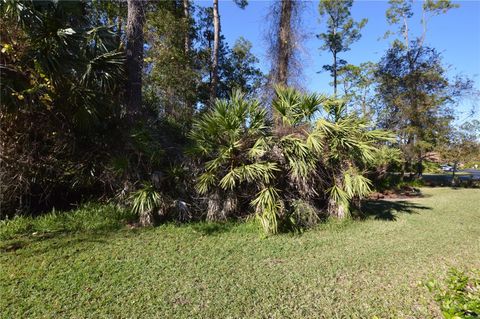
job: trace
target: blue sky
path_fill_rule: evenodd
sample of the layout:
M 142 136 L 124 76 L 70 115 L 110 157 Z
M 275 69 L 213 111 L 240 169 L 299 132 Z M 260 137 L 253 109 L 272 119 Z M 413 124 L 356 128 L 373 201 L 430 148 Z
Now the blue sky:
M 457 1 L 461 8 L 451 10 L 447 14 L 434 17 L 430 20 L 425 43 L 435 48 L 442 53 L 444 63 L 450 66 L 449 75 L 462 74 L 474 79 L 476 88 L 480 90 L 480 1 Z M 260 67 L 264 72 L 268 72 L 269 66 L 264 30 L 267 26 L 266 17 L 273 1 L 250 0 L 248 6 L 243 10 L 239 8 L 230 0 L 220 0 L 219 7 L 222 26 L 222 32 L 231 46 L 236 39 L 242 36 L 253 43 L 253 52 L 260 60 Z M 385 12 L 388 6 L 387 1 L 355 1 L 351 13 L 356 20 L 367 18 L 368 22 L 362 32 L 362 38 L 351 46 L 351 50 L 340 57 L 355 65 L 367 61 L 377 62 L 386 50 L 393 38 L 379 40 L 390 26 L 386 23 Z M 303 29 L 308 38 L 304 41 L 303 72 L 302 82 L 307 90 L 330 93 L 332 89 L 329 83 L 331 79 L 327 73 L 323 72 L 318 74 L 324 64 L 330 63 L 331 57 L 325 52 L 319 50 L 321 43 L 315 38 L 315 34 L 321 32 L 325 25 L 319 23 L 318 7 L 318 1 L 307 2 L 302 14 Z M 419 1 L 415 1 L 415 14 L 410 23 L 412 35 L 420 34 L 421 30 L 420 20 L 421 14 Z M 467 110 L 479 102 L 469 99 L 461 102 L 459 120 L 469 119 Z M 211 1 L 198 1 L 194 2 L 204 6 L 211 5 Z M 480 111 L 480 104 L 476 110 Z M 480 118 L 477 112 L 476 118 Z

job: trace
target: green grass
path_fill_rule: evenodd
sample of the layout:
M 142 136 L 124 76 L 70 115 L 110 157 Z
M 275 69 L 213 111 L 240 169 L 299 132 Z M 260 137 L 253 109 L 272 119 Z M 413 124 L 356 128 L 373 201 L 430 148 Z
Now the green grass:
M 51 236 L 56 233 L 77 232 L 94 232 L 109 231 L 121 228 L 125 225 L 125 221 L 133 220 L 135 217 L 128 209 L 121 209 L 112 204 L 103 205 L 99 204 L 90 203 L 68 212 L 58 212 L 54 211 L 39 217 L 19 216 L 13 219 L 0 221 L 0 240 L 7 240 L 21 235 L 46 236 Z
M 119 230 L 99 233 L 95 232 L 58 233 L 51 238 L 40 240 L 31 236 L 3 241 L 4 250 L 0 254 L 0 318 L 287 318 L 434 318 L 442 316 L 433 296 L 423 284 L 432 279 L 442 280 L 451 266 L 460 269 L 480 269 L 480 191 L 476 189 L 423 188 L 426 196 L 411 202 L 379 202 L 366 205 L 368 219 L 361 221 L 327 223 L 300 235 L 285 234 L 262 239 L 255 224 L 212 224 L 202 223 L 183 226 L 165 225 L 160 227 L 140 230 Z M 20 242 L 15 249 L 4 249 L 13 245 Z

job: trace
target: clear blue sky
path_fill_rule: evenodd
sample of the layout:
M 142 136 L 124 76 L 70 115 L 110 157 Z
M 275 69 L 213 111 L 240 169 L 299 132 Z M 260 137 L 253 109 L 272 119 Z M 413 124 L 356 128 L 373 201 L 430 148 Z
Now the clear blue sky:
M 474 79 L 476 88 L 480 90 L 480 1 L 472 0 L 470 1 L 457 1 L 461 8 L 451 10 L 448 14 L 433 17 L 430 22 L 425 43 L 442 52 L 444 64 L 450 65 L 449 75 L 462 74 Z M 222 26 L 222 32 L 231 46 L 241 35 L 253 43 L 253 52 L 260 60 L 260 68 L 267 73 L 270 65 L 267 56 L 267 45 L 265 40 L 266 18 L 272 1 L 249 0 L 249 5 L 243 10 L 239 8 L 230 0 L 220 0 L 219 8 Z M 351 46 L 351 50 L 340 57 L 355 65 L 367 61 L 377 62 L 386 50 L 393 38 L 379 40 L 390 26 L 386 23 L 385 12 L 388 6 L 387 1 L 355 1 L 352 10 L 352 14 L 355 19 L 367 18 L 368 22 L 362 33 L 362 38 Z M 333 92 L 330 85 L 331 79 L 325 72 L 318 74 L 324 64 L 330 63 L 331 57 L 325 52 L 319 50 L 321 43 L 313 36 L 322 31 L 324 25 L 319 23 L 318 7 L 318 1 L 306 2 L 302 15 L 304 33 L 308 36 L 304 43 L 303 70 L 302 82 L 307 90 L 322 92 Z M 411 22 L 412 34 L 420 34 L 420 19 L 421 13 L 419 0 L 414 7 L 415 14 Z M 474 104 L 478 105 L 477 110 L 480 111 L 479 101 L 470 100 L 463 100 L 459 107 L 461 111 L 459 120 L 469 119 L 466 111 Z M 198 1 L 194 2 L 203 6 L 210 6 L 212 1 Z M 476 118 L 480 118 L 477 112 Z

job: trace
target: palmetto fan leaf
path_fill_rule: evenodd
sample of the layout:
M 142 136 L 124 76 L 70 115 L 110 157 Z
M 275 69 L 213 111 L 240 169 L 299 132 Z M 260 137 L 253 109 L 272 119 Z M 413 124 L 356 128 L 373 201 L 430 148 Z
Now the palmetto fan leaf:
M 133 202 L 132 211 L 136 214 L 140 215 L 145 214 L 151 212 L 155 208 L 159 206 L 161 197 L 159 193 L 155 191 L 155 190 L 151 184 L 148 184 L 141 189 L 132 194 L 131 198 Z
M 270 234 L 274 234 L 278 232 L 278 217 L 283 207 L 283 203 L 280 198 L 278 190 L 273 187 L 265 187 L 258 193 L 256 197 L 251 203 L 252 206 L 254 206 L 257 213 L 257 217 L 260 222 L 265 233 Z
M 103 93 L 107 93 L 118 85 L 118 79 L 124 74 L 123 67 L 125 61 L 124 54 L 121 52 L 111 51 L 113 52 L 107 52 L 94 57 L 92 60 L 88 61 L 81 77 L 80 83 L 87 87 L 98 87 Z
M 226 190 L 233 190 L 234 187 L 243 182 L 252 183 L 260 183 L 269 184 L 274 177 L 274 172 L 278 170 L 276 163 L 264 162 L 262 163 L 256 163 L 244 165 L 241 165 L 231 170 L 221 179 L 219 183 L 220 187 Z
M 325 135 L 321 132 L 315 131 L 308 134 L 306 139 L 305 142 L 307 146 L 316 156 L 320 156 L 322 152 L 324 145 L 325 145 L 324 141 Z
M 216 182 L 216 177 L 214 173 L 212 172 L 205 172 L 198 177 L 196 185 L 196 189 L 199 193 L 203 195 L 207 193 L 212 185 Z
M 252 160 L 256 159 L 260 159 L 263 156 L 271 149 L 272 145 L 272 138 L 270 137 L 261 137 L 256 140 L 254 144 L 248 151 L 248 155 Z
M 233 142 L 235 143 L 225 146 L 221 146 L 218 151 L 216 157 L 206 163 L 205 168 L 209 171 L 214 171 L 218 169 L 223 165 L 225 165 L 229 163 L 232 159 L 233 155 L 235 151 L 241 144 L 240 142 Z
M 293 88 L 285 88 L 281 86 L 277 86 L 275 89 L 276 96 L 272 103 L 272 107 L 277 114 L 280 115 L 283 126 L 296 126 L 308 123 L 312 120 L 315 114 L 320 111 L 322 103 L 326 100 L 326 96 L 315 94 L 303 94 Z
M 315 168 L 317 159 L 315 155 L 306 143 L 301 139 L 290 135 L 282 138 L 280 142 L 286 159 L 291 173 L 294 178 L 306 178 Z
M 367 195 L 371 192 L 371 181 L 366 178 L 352 169 L 351 169 L 344 173 L 343 186 L 342 187 L 346 194 L 349 200 L 355 197 L 363 197 Z
M 50 97 L 57 108 L 61 108 L 68 114 L 74 114 L 72 123 L 76 125 L 76 129 L 90 129 L 93 125 L 98 124 L 105 114 L 112 114 L 106 111 L 111 105 L 111 94 L 123 85 L 120 80 L 123 76 L 124 66 L 123 53 L 118 52 L 118 39 L 113 32 L 104 27 L 92 27 L 84 16 L 84 9 L 85 3 L 80 1 L 13 1 L 5 0 L 0 3 L 4 13 L 15 15 L 30 40 L 27 55 L 31 60 L 30 67 L 43 77 L 48 79 L 52 87 Z M 76 17 L 76 24 L 71 23 L 72 16 Z

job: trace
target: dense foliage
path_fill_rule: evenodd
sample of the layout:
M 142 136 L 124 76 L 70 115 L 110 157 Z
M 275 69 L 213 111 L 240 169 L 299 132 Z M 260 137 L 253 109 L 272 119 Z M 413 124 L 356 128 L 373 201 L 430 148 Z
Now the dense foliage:
M 2 154 L 1 176 L 2 210 L 0 216 L 39 210 L 52 205 L 64 205 L 71 201 L 79 200 L 81 193 L 108 193 L 108 172 L 105 164 L 116 148 L 115 134 L 120 134 L 120 103 L 122 94 L 123 58 L 119 42 L 110 28 L 92 24 L 87 15 L 78 15 L 89 8 L 82 2 L 2 2 L 2 39 L 1 128 L 0 135 Z M 104 146 L 109 145 L 110 151 Z
M 210 47 L 211 36 L 207 29 L 212 18 L 208 10 L 199 10 L 198 18 L 184 19 L 176 1 L 148 2 L 146 42 L 150 44 L 146 53 L 144 103 L 140 108 L 139 116 L 133 123 L 127 111 L 125 96 L 126 79 L 125 56 L 126 2 L 69 1 L 5 1 L 1 2 L 2 25 L 1 72 L 1 125 L 0 137 L 2 149 L 0 171 L 2 200 L 0 218 L 21 214 L 39 213 L 52 207 L 68 208 L 70 204 L 93 198 L 110 197 L 117 194 L 128 200 L 128 193 L 135 190 L 139 181 L 147 179 L 155 172 L 162 172 L 161 188 L 167 188 L 178 197 L 187 190 L 178 183 L 173 187 L 168 187 L 182 175 L 176 164 L 183 158 L 183 149 L 186 144 L 185 134 L 197 109 L 206 103 L 208 94 L 209 70 L 204 68 Z M 262 74 L 255 66 L 257 59 L 250 53 L 251 45 L 248 41 L 240 39 L 233 49 L 223 46 L 225 59 L 221 61 L 221 84 L 217 94 L 224 96 L 235 87 L 253 92 L 262 84 Z M 186 33 L 190 36 L 191 48 L 185 52 L 183 37 Z
M 373 189 L 391 185 L 393 171 L 409 172 L 416 167 L 419 176 L 432 156 L 458 165 L 465 161 L 478 161 L 478 135 L 473 135 L 475 120 L 466 128 L 456 129 L 453 124 L 453 104 L 463 93 L 472 89 L 471 81 L 449 79 L 438 51 L 424 44 L 425 34 L 411 41 L 394 41 L 379 63 L 348 64 L 338 56 L 360 39 L 365 19 L 356 22 L 351 17 L 352 1 L 320 1 L 319 12 L 327 30 L 318 37 L 333 56 L 332 64 L 326 67 L 333 77 L 334 97 L 307 93 L 290 85 L 297 83 L 300 63 L 302 2 L 294 0 L 283 0 L 273 4 L 270 27 L 272 69 L 267 76 L 260 70 L 250 42 L 241 36 L 231 47 L 221 32 L 218 0 L 211 7 L 197 4 L 189 0 L 151 1 L 30 1 L 1 0 L 1 44 L 0 167 L 1 219 L 22 215 L 36 215 L 55 208 L 69 208 L 88 200 L 109 200 L 131 208 L 143 226 L 167 220 L 218 220 L 255 215 L 267 233 L 310 226 L 327 217 L 345 218 L 361 206 L 361 202 Z M 400 34 L 408 40 L 407 20 L 414 14 L 409 2 L 403 0 L 390 1 L 386 19 L 392 24 L 405 23 Z M 448 1 L 426 1 L 422 9 L 425 16 L 440 14 L 456 7 Z M 247 1 L 233 1 L 248 11 Z
M 247 100 L 237 91 L 230 100 L 218 100 L 214 108 L 195 122 L 191 136 L 196 143 L 194 150 L 197 159 L 204 163 L 196 185 L 199 193 L 207 197 L 207 219 L 221 219 L 248 211 L 248 203 L 252 207 L 267 233 L 275 233 L 284 226 L 299 226 L 312 223 L 321 217 L 320 212 L 342 218 L 346 216 L 355 200 L 366 196 L 370 190 L 370 181 L 361 174 L 366 164 L 376 156 L 376 145 L 392 138 L 387 132 L 369 129 L 365 122 L 353 115 L 344 115 L 344 103 L 314 94 L 303 94 L 295 90 L 278 87 L 271 106 L 280 117 L 277 123 L 268 120 L 266 109 L 257 100 Z M 325 112 L 327 117 L 311 121 L 321 111 Z

